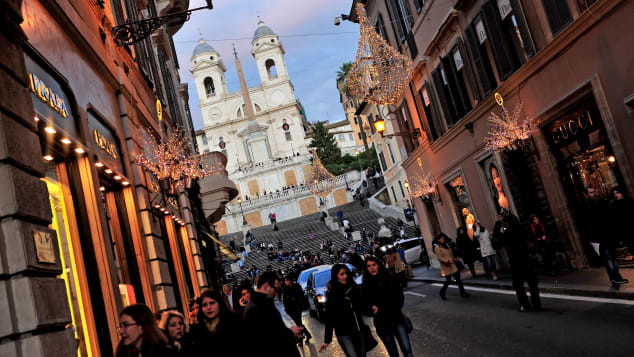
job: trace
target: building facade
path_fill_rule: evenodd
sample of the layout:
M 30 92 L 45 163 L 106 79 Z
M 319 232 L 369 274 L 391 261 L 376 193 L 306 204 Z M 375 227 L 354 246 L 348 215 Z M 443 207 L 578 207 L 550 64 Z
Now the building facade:
M 269 214 L 275 213 L 278 221 L 290 219 L 318 211 L 319 202 L 304 185 L 309 174 L 312 155 L 308 152 L 306 132 L 309 125 L 304 116 L 302 107 L 295 97 L 294 88 L 289 77 L 284 57 L 285 50 L 277 35 L 260 20 L 254 33 L 251 52 L 256 63 L 261 84 L 247 89 L 239 60 L 235 54 L 240 80 L 245 83 L 242 91 L 229 92 L 226 83 L 226 68 L 220 54 L 201 38 L 193 53 L 191 70 L 196 86 L 203 118 L 204 128 L 196 132 L 196 142 L 200 153 L 219 152 L 228 158 L 226 167 L 230 178 L 236 185 L 239 191 L 238 197 L 227 205 L 227 212 L 216 225 L 216 230 L 221 234 L 231 233 L 243 230 L 243 219 L 253 228 L 269 223 Z M 336 192 L 330 202 L 349 202 L 345 189 Z M 252 102 L 252 119 L 245 105 Z
M 172 44 L 172 36 L 183 24 L 183 18 L 167 23 L 139 42 L 118 46 L 111 33 L 114 26 L 189 8 L 189 1 L 113 1 L 93 2 L 26 0 L 0 2 L 2 57 L 0 95 L 0 149 L 3 192 L 0 196 L 0 220 L 2 227 L 0 313 L 6 323 L 0 331 L 0 356 L 111 356 L 118 342 L 119 313 L 124 306 L 137 302 L 147 304 L 154 312 L 173 308 L 187 313 L 189 300 L 208 285 L 197 240 L 190 203 L 182 189 L 162 190 L 158 180 L 135 164 L 136 154 L 145 151 L 143 129 L 157 137 L 177 126 L 190 133 L 191 122 L 177 73 L 178 63 Z
M 414 201 L 428 251 L 434 234 L 442 231 L 453 237 L 457 227 L 467 227 L 471 215 L 491 230 L 500 208 L 508 208 L 526 223 L 533 214 L 539 216 L 556 247 L 558 264 L 574 268 L 588 267 L 596 257 L 589 243 L 597 238 L 587 236 L 587 224 L 603 226 L 607 222 L 589 221 L 584 216 L 584 188 L 591 187 L 607 200 L 610 188 L 618 186 L 631 195 L 633 188 L 634 143 L 627 139 L 634 131 L 632 116 L 634 92 L 633 72 L 634 48 L 627 43 L 634 31 L 626 25 L 634 9 L 634 3 L 623 1 L 528 0 L 458 1 L 387 0 L 366 2 L 366 8 L 370 18 L 386 41 L 413 60 L 415 68 L 407 93 L 396 108 L 406 108 L 412 127 L 424 132 L 402 163 L 412 187 L 423 173 L 429 173 L 435 181 L 437 191 Z M 489 132 L 488 118 L 491 112 L 501 113 L 494 93 L 499 93 L 506 108 L 511 112 L 521 102 L 523 106 L 520 115 L 536 124 L 531 138 L 519 150 L 492 152 L 485 149 L 484 140 Z

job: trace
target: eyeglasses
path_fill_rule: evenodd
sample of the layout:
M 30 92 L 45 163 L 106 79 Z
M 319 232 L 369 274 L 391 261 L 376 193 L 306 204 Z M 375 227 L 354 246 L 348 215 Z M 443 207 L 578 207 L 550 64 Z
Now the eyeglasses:
M 119 326 L 120 329 L 124 329 L 124 330 L 130 327 L 130 326 L 137 325 L 139 324 L 135 323 L 120 323 Z

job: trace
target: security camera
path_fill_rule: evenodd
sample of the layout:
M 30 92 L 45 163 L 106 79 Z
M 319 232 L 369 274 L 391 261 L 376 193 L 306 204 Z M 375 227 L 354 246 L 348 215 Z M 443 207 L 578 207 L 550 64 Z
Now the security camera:
M 334 24 L 335 26 L 339 26 L 341 23 L 341 17 L 335 17 L 334 20 Z

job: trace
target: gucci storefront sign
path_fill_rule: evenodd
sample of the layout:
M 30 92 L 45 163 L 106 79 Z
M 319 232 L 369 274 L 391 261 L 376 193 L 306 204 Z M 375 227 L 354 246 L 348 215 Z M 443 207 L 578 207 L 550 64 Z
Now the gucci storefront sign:
M 550 131 L 550 135 L 553 143 L 558 144 L 562 144 L 576 139 L 579 134 L 585 134 L 596 129 L 591 115 L 589 110 L 576 116 L 562 121 L 558 121 Z

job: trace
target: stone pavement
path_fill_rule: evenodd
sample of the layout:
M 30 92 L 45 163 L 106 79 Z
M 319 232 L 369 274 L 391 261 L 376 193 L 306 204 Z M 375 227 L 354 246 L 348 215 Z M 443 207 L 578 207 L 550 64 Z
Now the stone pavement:
M 634 300 L 634 268 L 621 268 L 620 271 L 623 277 L 631 281 L 621 286 L 618 290 L 612 289 L 605 268 L 590 268 L 576 271 L 566 270 L 560 270 L 555 276 L 538 275 L 540 291 L 544 292 L 571 295 L 611 298 Z M 463 271 L 461 275 L 464 285 L 513 290 L 510 272 L 502 272 L 499 280 L 495 281 L 485 274 L 483 270 L 476 269 L 477 276 L 474 280 L 468 271 Z M 414 277 L 410 280 L 431 283 L 440 283 L 444 282 L 439 269 L 428 269 L 422 265 L 413 268 Z

